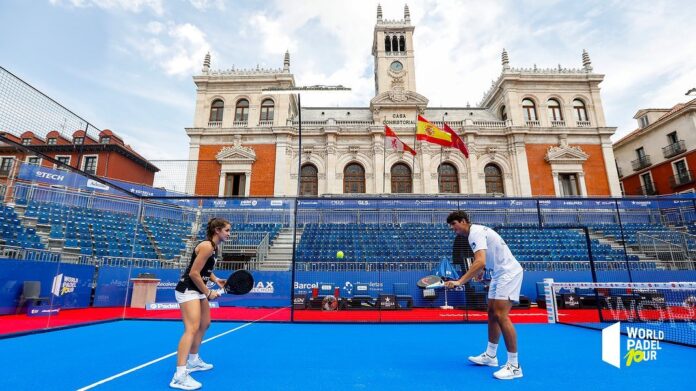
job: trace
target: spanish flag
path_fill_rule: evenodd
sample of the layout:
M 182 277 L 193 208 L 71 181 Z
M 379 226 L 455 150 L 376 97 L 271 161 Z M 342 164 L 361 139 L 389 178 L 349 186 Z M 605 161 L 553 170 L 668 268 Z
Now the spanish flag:
M 451 134 L 440 129 L 419 115 L 418 114 L 416 134 L 416 139 L 440 145 L 446 147 L 452 147 L 452 139 Z

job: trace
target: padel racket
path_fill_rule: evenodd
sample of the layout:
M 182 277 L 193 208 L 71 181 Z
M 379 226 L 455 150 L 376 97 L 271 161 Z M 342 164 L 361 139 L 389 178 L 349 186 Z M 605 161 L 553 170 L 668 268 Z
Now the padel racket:
M 442 281 L 441 277 L 434 275 L 429 275 L 422 278 L 417 282 L 417 286 L 420 288 L 429 288 L 432 284 L 442 283 Z
M 223 289 L 218 291 L 221 293 L 226 293 L 236 295 L 241 295 L 249 293 L 253 289 L 254 281 L 252 274 L 246 270 L 238 270 L 231 274 L 227 279 Z

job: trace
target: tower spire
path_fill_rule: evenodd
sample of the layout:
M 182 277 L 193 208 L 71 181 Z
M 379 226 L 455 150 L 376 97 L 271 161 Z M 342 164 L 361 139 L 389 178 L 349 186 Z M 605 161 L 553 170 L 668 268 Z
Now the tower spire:
M 509 70 L 510 68 L 509 63 L 509 59 L 508 54 L 505 48 L 503 48 L 502 55 L 502 64 L 503 70 Z
M 588 72 L 592 72 L 593 68 L 592 67 L 590 58 L 588 53 L 587 50 L 583 49 L 582 58 L 582 62 L 584 69 Z
M 378 4 L 377 11 L 377 20 L 381 22 L 383 17 L 381 4 Z
M 410 13 L 409 8 L 407 4 L 405 4 L 404 11 L 404 20 L 408 22 L 410 22 Z
M 210 69 L 211 57 L 210 53 L 208 52 L 205 56 L 203 63 L 202 73 L 208 73 L 209 69 Z
M 289 72 L 290 62 L 290 57 L 289 52 L 287 49 L 284 56 L 284 66 L 283 68 L 284 72 Z

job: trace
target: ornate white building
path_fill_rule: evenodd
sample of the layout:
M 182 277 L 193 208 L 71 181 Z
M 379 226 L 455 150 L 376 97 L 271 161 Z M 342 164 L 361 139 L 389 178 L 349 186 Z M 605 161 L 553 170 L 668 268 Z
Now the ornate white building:
M 501 73 L 477 107 L 436 108 L 428 106 L 429 99 L 417 93 L 413 39 L 414 30 L 407 5 L 402 20 L 385 20 L 379 5 L 372 43 L 376 94 L 366 107 L 302 107 L 302 149 L 298 149 L 298 103 L 295 95 L 274 94 L 271 89 L 295 87 L 295 79 L 290 70 L 290 55 L 286 52 L 282 69 L 241 69 L 211 70 L 210 55 L 206 56 L 201 75 L 194 76 L 197 92 L 194 126 L 186 129 L 190 142 L 187 191 L 200 195 L 261 196 L 293 196 L 297 194 L 297 179 L 301 175 L 301 193 L 305 195 L 355 193 L 418 193 L 503 194 L 507 196 L 620 196 L 620 189 L 610 137 L 617 128 L 606 126 L 599 88 L 604 76 L 593 72 L 589 55 L 583 50 L 581 69 L 512 68 L 503 49 Z M 467 160 L 458 150 L 413 141 L 418 113 L 441 127 L 443 120 L 463 138 L 471 153 Z M 384 147 L 384 124 L 388 124 L 402 140 L 418 151 L 416 157 Z M 298 158 L 302 167 L 298 174 Z

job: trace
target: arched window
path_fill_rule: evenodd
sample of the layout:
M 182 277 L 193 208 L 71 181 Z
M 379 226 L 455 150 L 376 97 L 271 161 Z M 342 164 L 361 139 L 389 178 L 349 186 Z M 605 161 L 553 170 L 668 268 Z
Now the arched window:
M 561 106 L 559 102 L 555 99 L 549 99 L 547 103 L 548 111 L 548 117 L 550 121 L 563 121 L 563 119 L 561 111 Z
M 385 39 L 385 51 L 387 52 L 391 52 L 391 38 L 388 36 L 386 36 Z
M 393 36 L 392 39 L 392 51 L 396 52 L 396 50 L 397 52 L 399 47 L 398 44 L 398 40 L 397 36 Z
M 587 110 L 586 112 L 586 107 L 583 101 L 579 99 L 575 99 L 573 102 L 573 107 L 577 122 L 578 121 L 588 121 Z
M 439 193 L 459 193 L 458 172 L 455 166 L 449 163 L 444 163 L 439 166 Z
M 500 109 L 500 116 L 502 121 L 506 121 L 508 117 L 507 114 L 506 110 L 506 106 L 504 104 Z
M 217 99 L 212 102 L 211 107 L 210 113 L 209 122 L 221 122 L 223 118 L 224 104 L 223 100 Z
M 406 164 L 402 163 L 398 163 L 393 165 L 391 169 L 391 193 L 412 193 L 412 181 L 411 170 Z
M 401 52 L 405 52 L 406 50 L 406 45 L 404 36 L 400 36 L 399 43 L 399 51 Z
M 360 165 L 356 163 L 350 163 L 345 167 L 344 172 L 344 193 L 365 193 L 365 173 L 364 168 Z
M 314 196 L 318 195 L 318 170 L 314 165 L 310 164 L 304 164 L 301 169 L 301 178 L 300 180 L 301 184 L 300 195 L 305 196 Z
M 522 101 L 522 105 L 524 114 L 525 121 L 537 121 L 537 115 L 535 106 L 534 102 L 530 99 L 525 99 Z
M 235 119 L 234 121 L 240 122 L 242 121 L 246 122 L 248 119 L 249 105 L 249 101 L 246 99 L 242 99 L 237 102 L 235 113 Z
M 266 99 L 261 103 L 261 108 L 260 121 L 273 121 L 274 113 L 274 103 L 272 99 Z
M 504 194 L 504 189 L 502 171 L 497 165 L 493 164 L 487 164 L 484 169 L 486 190 L 486 194 Z

